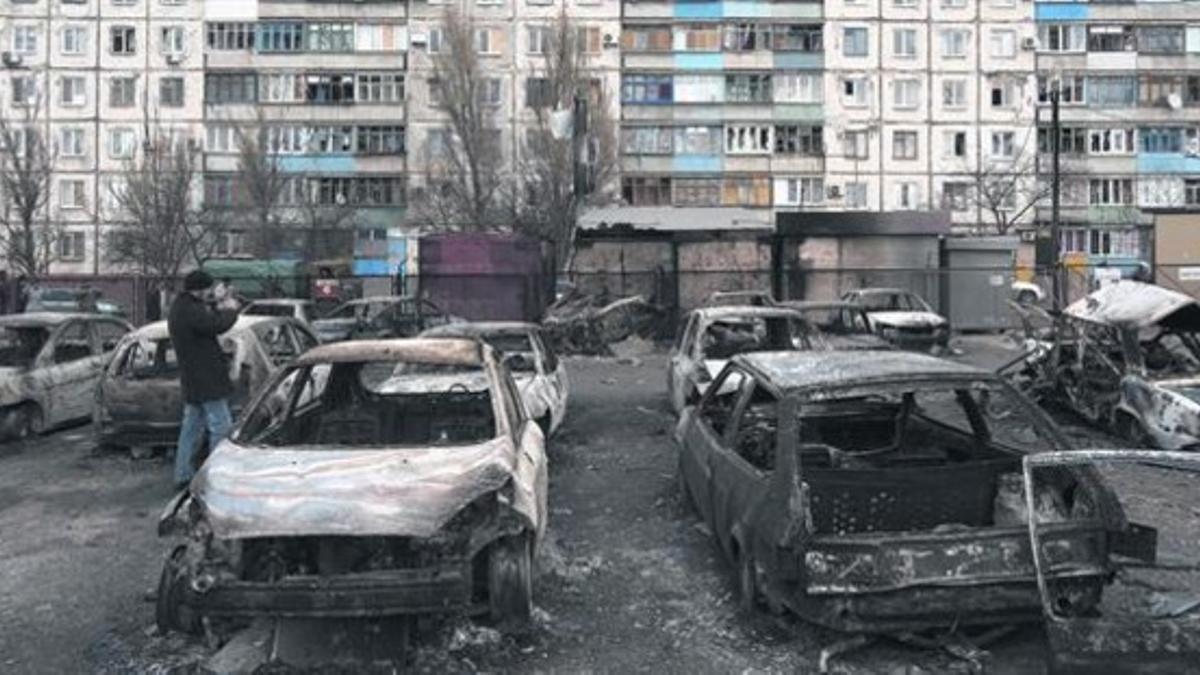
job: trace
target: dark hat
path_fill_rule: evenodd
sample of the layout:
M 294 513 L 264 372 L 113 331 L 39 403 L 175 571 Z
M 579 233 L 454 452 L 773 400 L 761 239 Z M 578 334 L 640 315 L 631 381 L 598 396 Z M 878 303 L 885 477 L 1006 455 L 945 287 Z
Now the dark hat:
M 213 278 L 206 272 L 202 270 L 196 270 L 187 274 L 184 279 L 184 291 L 202 291 L 211 288 L 214 284 Z

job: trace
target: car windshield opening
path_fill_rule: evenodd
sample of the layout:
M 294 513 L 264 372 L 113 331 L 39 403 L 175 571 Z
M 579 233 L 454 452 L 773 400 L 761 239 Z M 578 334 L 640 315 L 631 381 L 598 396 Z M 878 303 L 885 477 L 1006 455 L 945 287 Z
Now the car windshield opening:
M 446 447 L 478 444 L 496 438 L 497 432 L 490 381 L 482 367 L 390 362 L 354 362 L 301 366 L 288 370 L 261 397 L 240 431 L 239 440 L 247 444 L 274 447 L 304 447 L 373 448 L 407 446 L 424 447 Z
M 536 365 L 533 345 L 529 335 L 525 334 L 507 333 L 509 334 L 497 334 L 485 336 L 485 341 L 497 351 L 508 365 L 510 370 L 515 373 L 536 372 Z
M 810 327 L 797 317 L 740 317 L 715 321 L 707 327 L 702 338 L 702 350 L 705 359 L 727 359 L 739 354 L 751 352 L 805 350 L 811 348 L 809 337 Z
M 293 306 L 268 304 L 269 305 L 250 305 L 245 311 L 245 315 L 256 316 L 289 317 L 294 315 Z
M 173 345 L 169 338 L 158 340 L 143 340 L 132 343 L 126 353 L 119 360 L 119 375 L 139 380 L 160 379 L 176 379 L 179 372 Z
M 5 327 L 0 329 L 0 367 L 7 367 L 26 368 L 32 365 L 48 339 L 48 330 L 43 327 Z
M 868 311 L 874 312 L 881 311 L 928 311 L 928 307 L 917 297 L 908 293 L 869 293 L 861 296 L 860 304 Z

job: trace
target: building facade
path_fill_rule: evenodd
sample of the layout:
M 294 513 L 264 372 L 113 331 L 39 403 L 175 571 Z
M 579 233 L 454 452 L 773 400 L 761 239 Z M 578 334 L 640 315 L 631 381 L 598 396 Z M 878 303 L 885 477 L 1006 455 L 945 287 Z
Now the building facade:
M 825 2 L 738 0 L 66 0 L 5 0 L 0 17 L 0 46 L 4 54 L 0 105 L 9 120 L 33 120 L 54 143 L 55 175 L 46 217 L 66 228 L 57 246 L 55 272 L 86 272 L 110 269 L 103 241 L 122 219 L 109 196 L 148 139 L 161 133 L 191 144 L 204 171 L 196 197 L 228 223 L 217 254 L 253 253 L 254 220 L 244 207 L 246 186 L 237 173 L 240 134 L 253 133 L 288 180 L 280 204 L 297 229 L 310 231 L 284 245 L 284 252 L 312 259 L 353 255 L 360 274 L 393 274 L 411 258 L 412 199 L 421 199 L 448 125 L 434 98 L 433 63 L 444 43 L 442 22 L 448 8 L 470 18 L 484 70 L 478 100 L 494 110 L 506 167 L 518 166 L 545 77 L 545 35 L 564 12 L 579 29 L 579 43 L 619 126 L 620 172 L 609 189 L 626 206 L 749 209 L 766 214 L 797 211 L 949 211 L 959 231 L 991 234 L 1027 231 L 1049 220 L 1050 90 L 1061 92 L 1062 250 L 1110 260 L 1145 257 L 1149 251 L 1147 208 L 1200 207 L 1200 10 L 1184 2 L 1031 2 L 1027 0 L 832 0 Z

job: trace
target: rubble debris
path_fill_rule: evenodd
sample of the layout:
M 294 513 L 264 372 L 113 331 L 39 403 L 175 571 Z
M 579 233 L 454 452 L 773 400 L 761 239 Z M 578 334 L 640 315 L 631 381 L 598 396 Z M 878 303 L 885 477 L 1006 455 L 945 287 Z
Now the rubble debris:
M 467 621 L 455 627 L 447 648 L 451 653 L 460 652 L 472 648 L 479 648 L 495 646 L 500 644 L 502 640 L 502 634 L 498 630 Z
M 573 295 L 550 307 L 543 323 L 547 338 L 559 353 L 610 356 L 614 355 L 611 345 L 636 337 L 652 340 L 661 334 L 667 312 L 660 306 L 652 303 L 643 296 L 631 296 L 603 304 L 601 298 L 596 296 Z

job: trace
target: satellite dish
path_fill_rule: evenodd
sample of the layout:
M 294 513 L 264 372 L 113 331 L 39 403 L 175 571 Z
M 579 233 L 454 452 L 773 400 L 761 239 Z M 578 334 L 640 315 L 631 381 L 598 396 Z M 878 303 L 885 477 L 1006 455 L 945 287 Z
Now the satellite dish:
M 1178 93 L 1172 93 L 1166 96 L 1166 103 L 1169 108 L 1173 110 L 1177 110 L 1181 108 L 1183 104 L 1181 95 Z

